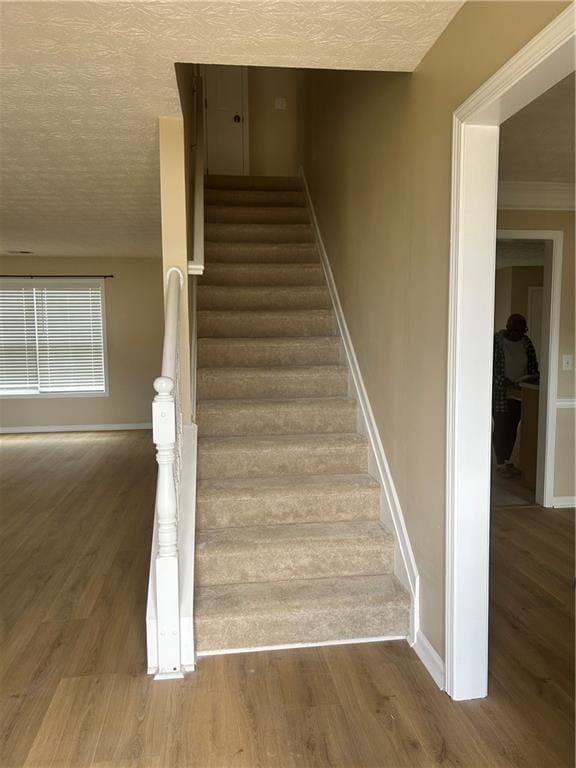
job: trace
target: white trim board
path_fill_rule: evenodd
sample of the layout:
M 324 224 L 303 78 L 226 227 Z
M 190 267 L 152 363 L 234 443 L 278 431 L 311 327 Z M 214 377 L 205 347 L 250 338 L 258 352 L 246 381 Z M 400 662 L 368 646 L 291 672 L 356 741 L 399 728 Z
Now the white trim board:
M 45 433 L 78 432 L 113 431 L 148 430 L 152 429 L 152 423 L 132 423 L 128 424 L 99 424 L 77 425 L 53 426 L 17 427 L 0 427 L 0 434 L 22 434 Z
M 453 118 L 451 232 L 448 345 L 446 497 L 446 690 L 453 699 L 472 699 L 486 696 L 488 681 L 488 614 L 492 349 L 499 129 L 501 123 L 574 71 L 574 8 L 571 4 L 455 111 Z
M 433 679 L 441 690 L 445 690 L 445 666 L 443 660 L 436 651 L 426 636 L 419 630 L 418 630 L 415 642 L 412 647 L 426 668 Z
M 357 638 L 311 642 L 259 646 L 223 649 L 212 651 L 201 651 L 197 653 L 197 658 L 234 654 L 286 650 L 300 648 L 311 648 L 374 643 L 406 640 L 407 638 L 401 635 L 390 635 L 365 638 Z
M 299 172 L 312 224 L 316 243 L 321 260 L 353 384 L 354 393 L 359 404 L 360 418 L 359 431 L 368 438 L 371 450 L 373 476 L 379 481 L 383 505 L 381 513 L 381 520 L 386 527 L 394 531 L 398 557 L 396 557 L 396 575 L 411 595 L 411 622 L 409 640 L 411 645 L 415 642 L 419 626 L 419 578 L 417 566 L 408 535 L 399 499 L 362 376 L 346 321 L 312 201 L 304 170 L 300 167 Z
M 498 209 L 534 210 L 562 210 L 573 211 L 575 207 L 575 187 L 574 183 L 554 182 L 512 181 L 500 181 L 498 187 Z
M 554 508 L 572 508 L 576 507 L 576 496 L 563 496 L 561 497 L 555 497 L 553 505 Z

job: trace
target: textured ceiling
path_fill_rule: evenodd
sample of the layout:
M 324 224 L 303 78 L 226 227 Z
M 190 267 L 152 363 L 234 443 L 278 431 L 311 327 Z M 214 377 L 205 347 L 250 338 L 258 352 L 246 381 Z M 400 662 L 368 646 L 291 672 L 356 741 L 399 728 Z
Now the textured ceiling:
M 500 180 L 509 181 L 574 182 L 575 146 L 575 78 L 572 74 L 547 91 L 501 125 L 500 146 Z
M 160 252 L 157 116 L 179 113 L 173 63 L 186 62 L 412 71 L 463 3 L 459 2 L 264 2 L 257 0 L 234 2 L 69 2 L 3 2 L 0 8 L 2 45 L 0 151 L 3 179 L 0 251 L 28 250 L 47 255 L 88 255 L 158 256 Z

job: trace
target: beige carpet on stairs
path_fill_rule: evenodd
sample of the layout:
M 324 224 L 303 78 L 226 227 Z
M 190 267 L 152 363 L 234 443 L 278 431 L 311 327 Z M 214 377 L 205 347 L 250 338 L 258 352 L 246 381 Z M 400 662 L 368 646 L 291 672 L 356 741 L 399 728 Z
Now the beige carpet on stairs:
M 349 376 L 300 181 L 296 178 L 207 176 L 206 191 L 206 269 L 197 286 L 198 326 L 197 418 L 199 429 L 195 609 L 197 653 L 286 645 L 408 635 L 410 598 L 394 575 L 394 540 L 379 523 L 380 487 L 368 473 L 368 443 L 357 431 L 357 401 L 349 395 Z

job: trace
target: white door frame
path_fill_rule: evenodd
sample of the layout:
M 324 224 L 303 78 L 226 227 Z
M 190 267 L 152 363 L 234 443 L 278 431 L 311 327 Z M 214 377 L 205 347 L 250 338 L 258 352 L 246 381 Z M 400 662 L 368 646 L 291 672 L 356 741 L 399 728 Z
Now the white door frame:
M 563 249 L 563 232 L 548 230 L 526 230 L 498 229 L 497 240 L 539 240 L 551 243 L 551 253 L 545 255 L 545 268 L 542 339 L 547 347 L 547 354 L 543 348 L 541 356 L 541 383 L 539 397 L 537 476 L 535 502 L 546 507 L 554 507 L 554 476 L 557 409 L 557 390 L 559 355 L 559 334 L 562 265 Z
M 249 139 L 250 135 L 249 100 L 249 75 L 247 66 L 241 66 L 242 95 L 243 111 L 243 175 L 250 175 L 250 143 Z M 199 71 L 204 82 L 205 94 L 207 78 L 206 68 L 212 65 L 204 64 L 199 64 Z M 204 111 L 203 115 L 204 123 L 204 136 L 207 137 L 207 101 L 205 96 L 204 103 Z M 208 142 L 205 138 L 204 147 L 205 145 L 205 167 L 208 167 Z
M 488 613 L 492 359 L 499 132 L 499 125 L 569 74 L 574 70 L 574 5 L 563 12 L 483 85 L 453 115 L 451 240 L 448 351 L 446 491 L 446 689 L 452 698 L 459 700 L 486 697 L 488 678 Z

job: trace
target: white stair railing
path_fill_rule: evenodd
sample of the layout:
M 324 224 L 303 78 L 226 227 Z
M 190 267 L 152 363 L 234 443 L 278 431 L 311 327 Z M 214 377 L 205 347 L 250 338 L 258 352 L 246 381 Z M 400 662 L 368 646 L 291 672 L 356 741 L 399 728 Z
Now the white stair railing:
M 204 271 L 204 109 L 202 79 L 198 76 L 193 77 L 192 110 L 187 109 L 194 137 L 186 154 L 184 125 L 181 118 L 159 118 L 162 232 L 162 253 L 165 272 L 165 321 L 161 375 L 154 381 L 153 432 L 158 469 L 146 623 L 147 627 L 148 670 L 157 679 L 180 677 L 195 666 L 194 622 L 193 617 L 197 442 L 199 432 L 195 423 L 196 389 L 196 277 Z
M 179 499 L 181 470 L 182 428 L 179 398 L 179 362 L 178 355 L 180 294 L 185 280 L 180 268 L 174 267 L 168 271 L 166 280 L 165 323 L 161 376 L 154 381 L 155 395 L 152 406 L 153 432 L 158 468 L 155 509 L 155 530 L 153 558 L 154 584 L 156 615 L 156 678 L 182 677 L 181 661 L 180 608 L 178 533 Z

